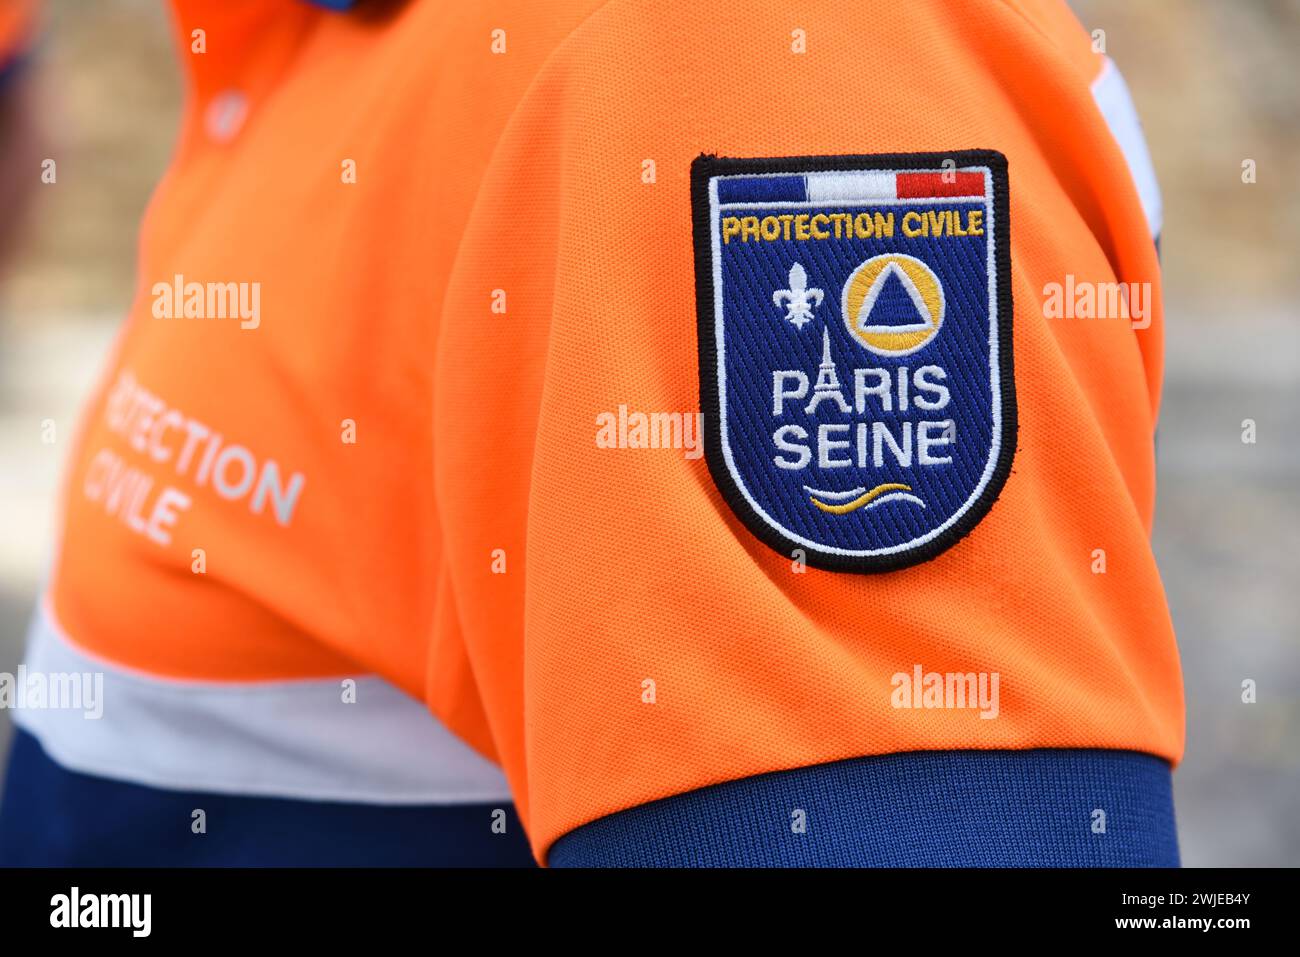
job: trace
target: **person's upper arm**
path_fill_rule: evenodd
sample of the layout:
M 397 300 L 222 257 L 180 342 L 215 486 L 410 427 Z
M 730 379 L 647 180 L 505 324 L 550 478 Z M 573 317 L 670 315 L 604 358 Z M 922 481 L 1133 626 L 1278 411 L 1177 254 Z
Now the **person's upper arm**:
M 982 3 L 829 3 L 802 10 L 777 1 L 729 8 L 614 0 L 589 17 L 553 55 L 515 114 L 489 168 L 450 284 L 438 366 L 438 492 L 456 605 L 490 729 L 539 857 L 552 863 L 969 863 L 1169 860 L 1168 766 L 1183 750 L 1181 687 L 1173 635 L 1150 547 L 1161 327 L 1157 266 L 1136 190 L 1092 94 L 1087 38 L 1053 9 Z M 1124 282 L 1124 319 L 1078 316 L 1080 283 L 1102 295 Z M 713 176 L 785 176 L 792 192 L 765 194 L 753 182 L 718 193 Z M 769 167 L 700 163 L 693 208 L 691 166 L 701 155 L 779 161 Z M 781 221 L 772 202 L 804 203 L 817 224 Z M 1094 809 L 1129 822 L 1098 841 Z M 973 694 L 964 706 L 953 699 L 954 674 Z

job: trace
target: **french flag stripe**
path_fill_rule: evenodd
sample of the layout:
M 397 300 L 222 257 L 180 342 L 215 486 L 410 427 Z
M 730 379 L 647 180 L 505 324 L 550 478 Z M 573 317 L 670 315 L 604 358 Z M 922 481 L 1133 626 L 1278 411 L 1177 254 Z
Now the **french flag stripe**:
M 881 170 L 861 170 L 857 171 L 820 172 L 803 175 L 775 175 L 723 177 L 718 180 L 718 200 L 721 205 L 752 203 L 796 203 L 863 202 L 920 198 L 955 197 L 984 197 L 986 191 L 985 172 L 980 170 L 920 172 L 897 172 Z
M 972 196 L 983 197 L 985 193 L 985 173 L 981 171 L 953 171 L 949 172 L 914 172 L 897 174 L 897 199 L 955 196 Z
M 813 202 L 854 201 L 896 199 L 896 180 L 899 175 L 889 171 L 875 170 L 850 172 L 809 173 L 807 177 L 808 199 Z
M 802 202 L 807 199 L 805 177 L 801 175 L 783 176 L 746 176 L 721 178 L 718 182 L 718 202 L 723 205 L 735 203 Z

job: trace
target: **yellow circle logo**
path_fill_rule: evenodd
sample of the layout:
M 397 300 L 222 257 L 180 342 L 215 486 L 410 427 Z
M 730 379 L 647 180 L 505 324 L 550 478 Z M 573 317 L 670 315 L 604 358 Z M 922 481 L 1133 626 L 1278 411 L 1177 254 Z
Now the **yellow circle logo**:
M 942 287 L 935 273 L 921 260 L 904 254 L 885 254 L 868 259 L 856 268 L 845 284 L 843 292 L 843 317 L 849 332 L 869 351 L 886 356 L 901 356 L 920 350 L 937 335 L 943 322 L 945 305 Z

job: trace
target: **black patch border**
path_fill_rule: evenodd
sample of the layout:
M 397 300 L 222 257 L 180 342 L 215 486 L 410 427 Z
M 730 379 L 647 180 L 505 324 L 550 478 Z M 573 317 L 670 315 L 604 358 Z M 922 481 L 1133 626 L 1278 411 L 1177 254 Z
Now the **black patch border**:
M 738 158 L 701 154 L 691 163 L 691 193 L 695 263 L 701 411 L 704 416 L 705 457 L 713 480 L 733 513 L 757 539 L 788 559 L 794 560 L 796 550 L 803 551 L 805 565 L 828 571 L 873 574 L 897 571 L 923 563 L 942 554 L 971 532 L 987 514 L 1005 486 L 1017 449 L 1018 429 L 1013 350 L 1013 304 L 1010 255 L 1009 187 L 1006 156 L 995 150 L 973 149 L 947 152 L 798 156 L 794 157 Z M 754 512 L 736 484 L 722 454 L 717 369 L 709 181 L 713 176 L 762 173 L 797 173 L 843 170 L 944 170 L 944 162 L 955 163 L 956 167 L 987 166 L 993 178 L 993 207 L 996 233 L 995 266 L 997 285 L 999 371 L 1003 437 L 993 474 L 979 497 L 954 524 L 934 539 L 895 554 L 871 556 L 841 556 L 793 541 Z

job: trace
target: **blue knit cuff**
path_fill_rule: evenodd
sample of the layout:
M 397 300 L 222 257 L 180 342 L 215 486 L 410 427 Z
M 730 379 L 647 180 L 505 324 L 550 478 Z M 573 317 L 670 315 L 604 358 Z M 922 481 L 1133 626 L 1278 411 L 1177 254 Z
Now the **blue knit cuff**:
M 550 866 L 681 866 L 1104 867 L 1179 866 L 1170 765 L 1160 758 L 1136 752 L 1096 750 L 1033 750 L 1029 751 L 934 751 L 869 757 L 746 778 L 657 801 L 597 820 L 560 838 L 548 853 Z

